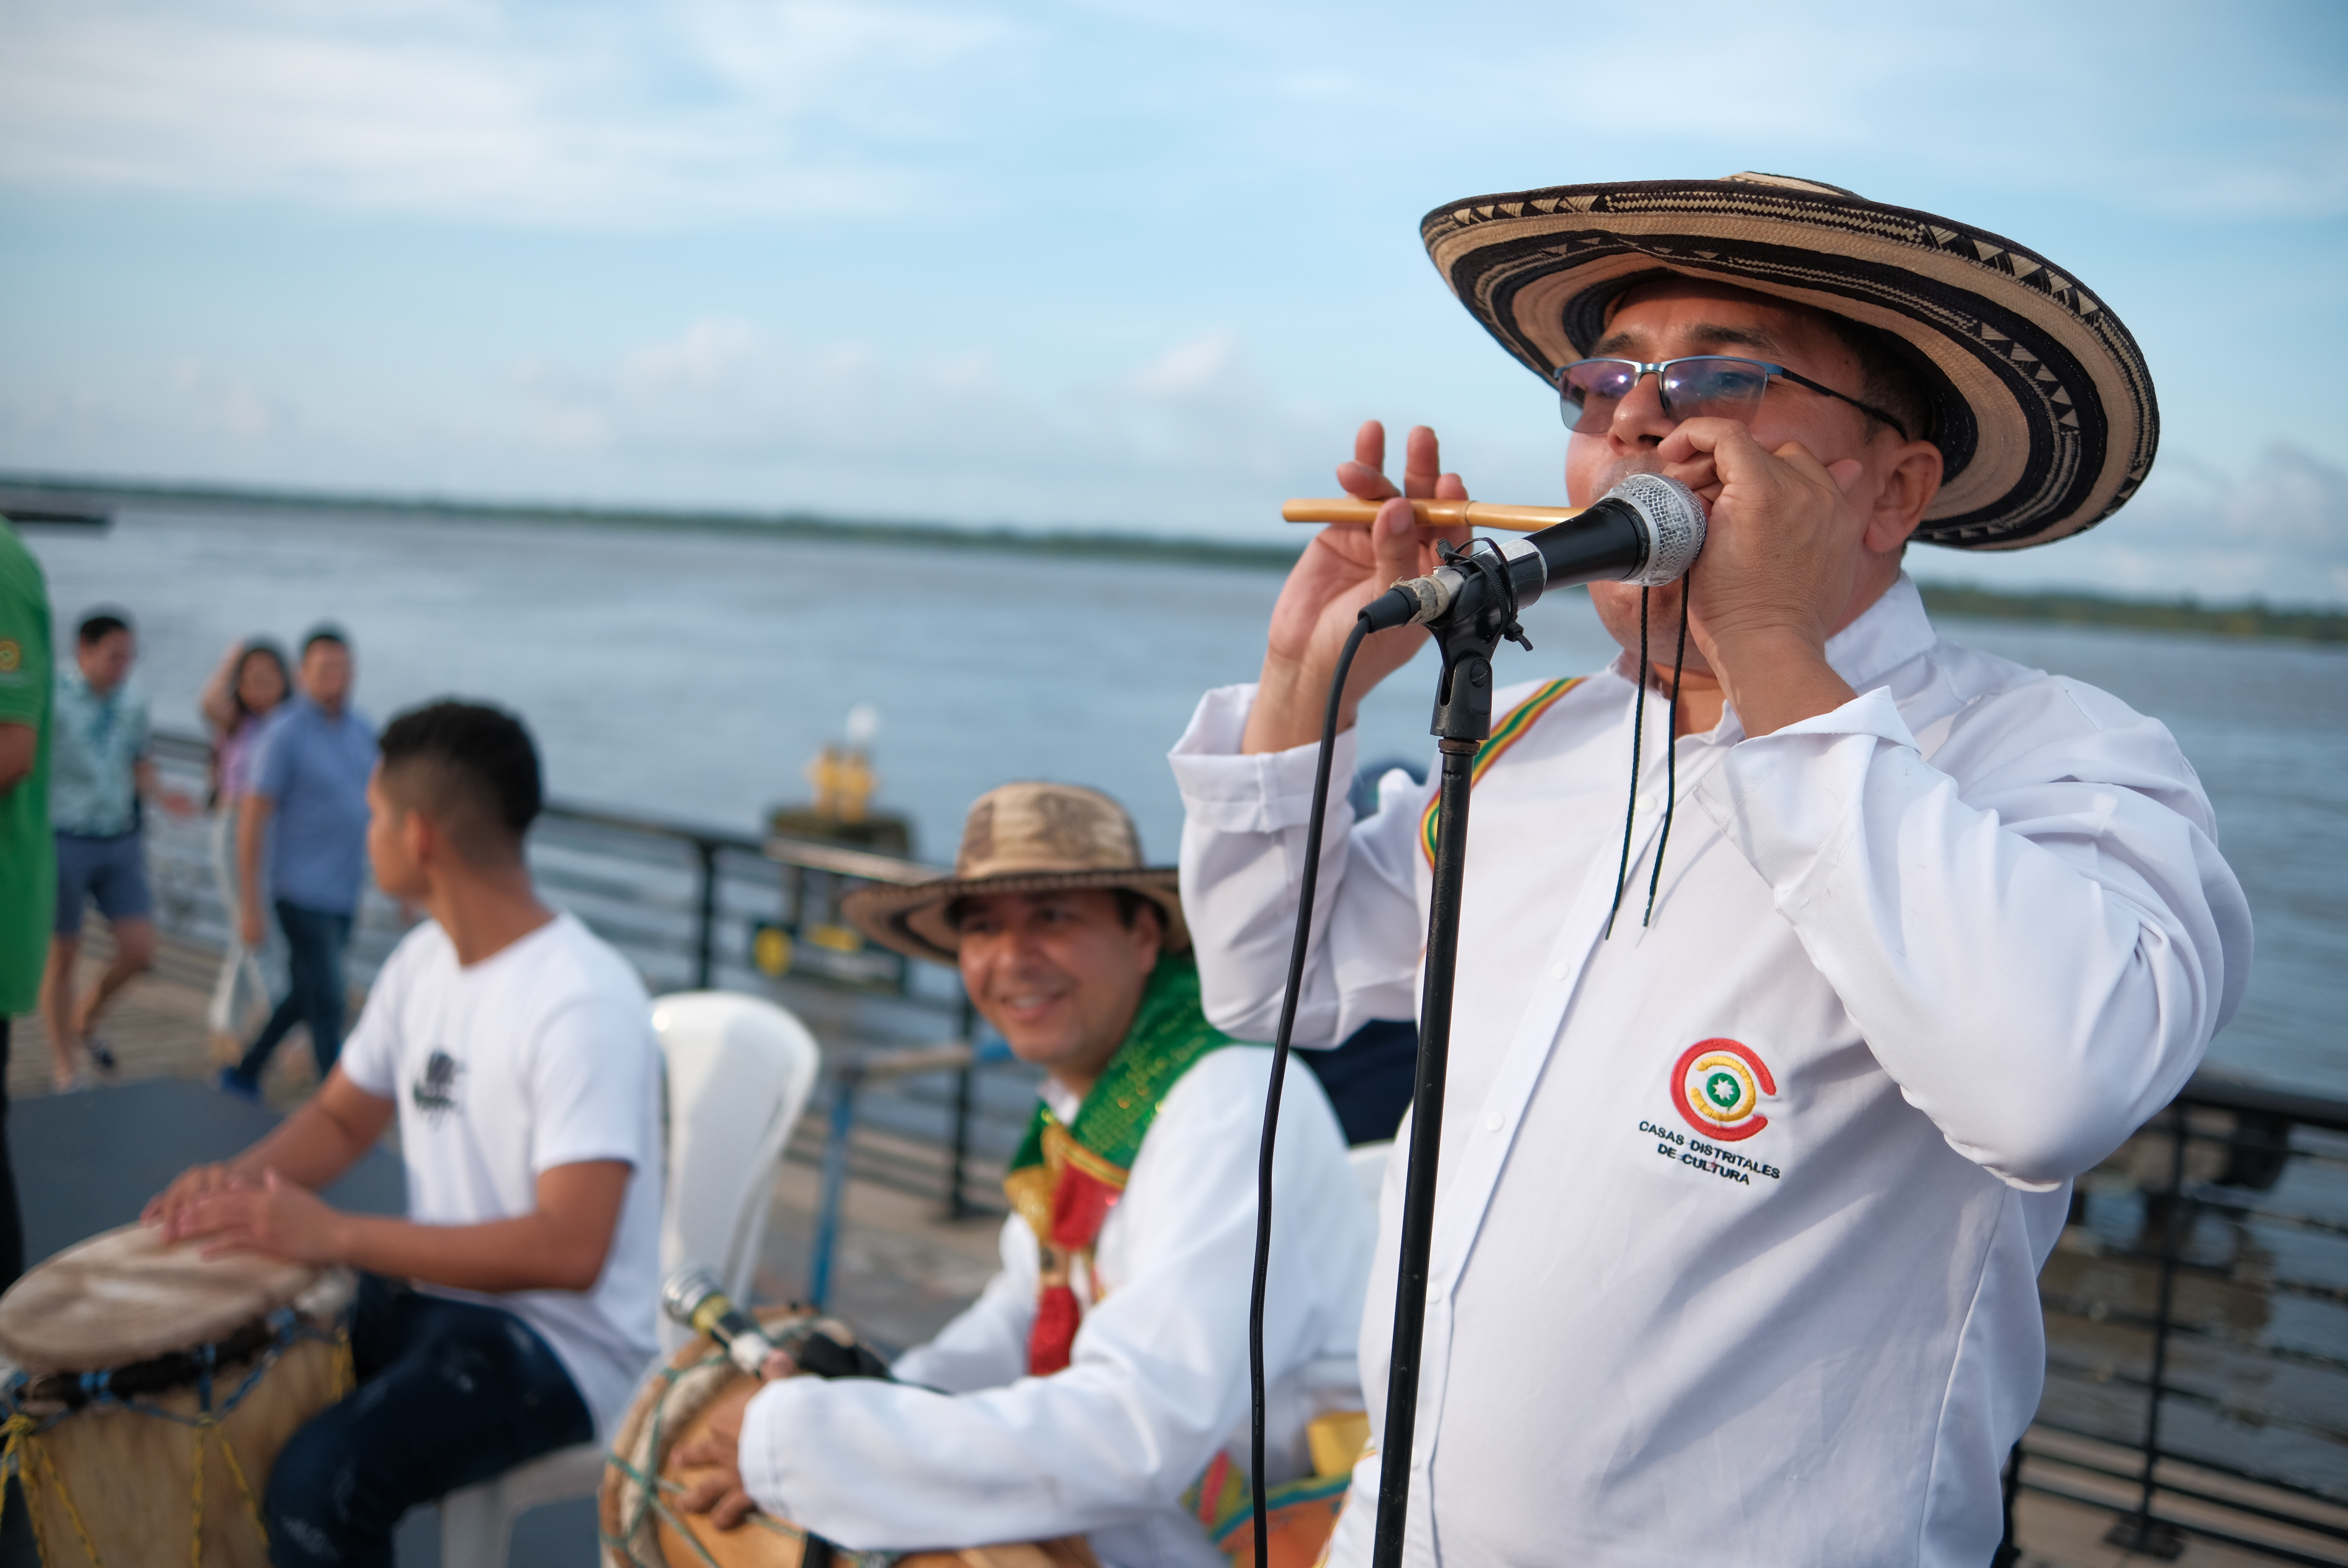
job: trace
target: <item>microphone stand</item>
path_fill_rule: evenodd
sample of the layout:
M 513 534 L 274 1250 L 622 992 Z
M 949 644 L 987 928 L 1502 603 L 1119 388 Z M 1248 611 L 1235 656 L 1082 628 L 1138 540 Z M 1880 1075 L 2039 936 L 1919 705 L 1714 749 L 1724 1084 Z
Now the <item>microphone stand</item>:
M 1517 620 L 1517 598 L 1500 558 L 1479 539 L 1461 553 L 1444 547 L 1446 562 L 1469 574 L 1448 610 L 1429 628 L 1443 655 L 1431 731 L 1437 737 L 1440 770 L 1429 923 L 1381 1460 L 1372 1568 L 1400 1568 L 1407 1512 L 1456 968 L 1474 757 L 1491 730 L 1492 657 L 1503 639 L 1531 647 Z

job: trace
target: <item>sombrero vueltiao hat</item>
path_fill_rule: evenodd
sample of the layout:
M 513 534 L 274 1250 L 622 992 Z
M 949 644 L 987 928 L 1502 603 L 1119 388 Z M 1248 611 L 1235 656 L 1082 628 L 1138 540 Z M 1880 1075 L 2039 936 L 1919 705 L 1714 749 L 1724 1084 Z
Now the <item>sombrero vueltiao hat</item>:
M 2157 412 L 2148 371 L 2133 336 L 2103 302 L 2044 257 L 1997 235 L 1925 213 L 1870 201 L 1834 186 L 1774 175 L 1742 173 L 1721 179 L 1576 185 L 1474 198 L 1443 206 L 1422 220 L 1423 242 L 1453 292 L 1509 353 L 1546 381 L 1601 337 L 1610 306 L 1628 287 L 1672 272 L 1768 293 L 1879 329 L 1905 348 L 1935 415 L 1930 435 L 1944 454 L 1943 484 L 1915 538 L 1966 549 L 2007 549 L 2048 542 L 2091 527 L 2122 506 L 2145 479 L 2157 446 Z
M 1190 946 L 1174 866 L 1142 866 L 1138 830 L 1120 804 L 1099 791 L 1043 781 L 1005 784 L 980 797 L 967 814 L 953 876 L 911 886 L 867 885 L 842 898 L 840 915 L 870 939 L 903 954 L 948 965 L 956 964 L 960 938 L 946 916 L 953 900 L 967 895 L 1045 892 L 1066 889 L 1128 889 L 1153 902 L 1164 918 L 1164 950 L 1178 953 Z

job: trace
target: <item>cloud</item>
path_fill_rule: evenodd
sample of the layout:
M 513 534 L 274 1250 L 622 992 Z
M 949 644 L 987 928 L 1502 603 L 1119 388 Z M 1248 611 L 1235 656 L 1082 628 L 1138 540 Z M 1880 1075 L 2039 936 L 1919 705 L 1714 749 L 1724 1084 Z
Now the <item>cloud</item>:
M 898 361 L 858 342 L 803 343 L 736 317 L 707 317 L 603 366 L 523 365 L 512 379 L 519 419 L 530 443 L 574 463 L 690 487 L 696 499 L 734 502 L 762 493 L 786 505 L 915 518 L 1256 534 L 1265 497 L 1303 472 L 1324 471 L 1342 452 L 1347 430 L 1319 409 L 1284 398 L 1255 370 L 1243 342 L 1229 328 L 1209 329 L 1108 377 L 1039 388 L 1016 384 L 983 353 L 932 361 Z
M 1761 156 L 1855 180 L 1925 170 L 1942 185 L 2071 193 L 2158 213 L 2318 218 L 2348 213 L 2348 104 L 2336 64 L 2343 26 L 2323 5 L 2251 5 L 2223 19 L 2191 5 L 2053 13 L 2033 0 L 1983 0 L 1954 11 L 1823 0 L 1792 10 L 1692 2 L 1674 14 L 1670 67 L 1684 81 L 1756 83 L 1716 116 L 1622 115 L 1611 107 L 1658 48 L 1647 14 L 1591 12 L 1562 24 L 1553 5 L 1485 5 L 1443 16 L 1393 5 L 942 4 L 942 0 L 10 0 L 0 56 L 0 181 L 43 189 L 129 188 L 416 214 L 495 225 L 627 230 L 807 215 L 897 213 L 928 202 L 999 203 L 1088 172 L 1182 185 L 1237 152 L 1253 179 L 1324 171 L 1356 185 L 1373 165 L 1500 169 L 1527 160 L 1722 173 Z M 1438 83 L 1473 82 L 1471 112 Z
M 896 210 L 928 183 L 919 148 L 951 130 L 922 106 L 955 74 L 979 70 L 1013 29 L 982 13 L 897 4 L 687 0 L 656 11 L 617 4 L 531 5 L 481 0 L 381 0 L 346 5 L 244 0 L 190 8 L 162 0 L 21 0 L 11 7 L 0 65 L 0 181 L 46 189 L 126 188 L 268 199 L 512 225 L 631 227 L 730 218 Z
M 2067 586 L 2133 596 L 2186 597 L 2214 603 L 2259 599 L 2273 604 L 2337 606 L 2348 602 L 2348 470 L 2289 444 L 2272 444 L 2239 474 L 2188 459 L 2161 459 L 2142 491 L 2123 509 L 2084 536 L 2011 555 L 1964 556 L 1945 550 L 1912 550 L 1909 562 L 1920 575 L 2013 588 Z

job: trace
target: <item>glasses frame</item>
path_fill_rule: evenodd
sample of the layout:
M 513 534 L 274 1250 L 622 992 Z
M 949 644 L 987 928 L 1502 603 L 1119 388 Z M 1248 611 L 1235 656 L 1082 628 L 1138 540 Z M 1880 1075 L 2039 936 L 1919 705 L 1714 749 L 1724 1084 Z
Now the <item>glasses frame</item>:
M 1764 373 L 1767 378 L 1784 380 L 1819 394 L 1842 401 L 1896 430 L 1903 440 L 1913 439 L 1901 420 L 1886 411 L 1862 402 L 1775 364 L 1742 356 L 1717 354 L 1682 356 L 1660 362 L 1639 362 L 1613 356 L 1594 356 L 1560 365 L 1550 377 L 1560 395 L 1561 416 L 1571 415 L 1565 378 L 1569 372 L 1582 365 L 1596 364 L 1627 365 L 1633 368 L 1632 388 L 1650 373 L 1656 376 L 1658 399 L 1665 414 L 1675 418 L 1663 373 L 1672 366 L 1685 363 L 1714 362 L 1749 365 Z M 1568 416 L 1564 420 L 1570 431 L 1576 428 L 1577 419 Z

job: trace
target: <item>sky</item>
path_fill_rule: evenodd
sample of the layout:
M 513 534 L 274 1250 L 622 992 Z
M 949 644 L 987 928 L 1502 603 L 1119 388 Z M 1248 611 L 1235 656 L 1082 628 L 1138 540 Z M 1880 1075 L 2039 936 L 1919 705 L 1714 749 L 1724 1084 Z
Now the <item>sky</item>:
M 1936 4 L 1417 5 L 1215 0 L 0 0 L 0 471 L 564 504 L 696 507 L 1246 538 L 1276 538 L 1282 497 L 1327 493 L 1360 419 L 1432 425 L 1479 497 L 1560 502 L 1564 437 L 1552 398 L 1451 301 L 1416 241 L 1421 214 L 1468 195 L 1552 184 L 1768 170 L 1814 178 L 2013 236 L 2085 282 L 2134 330 L 2154 369 L 2164 424 L 2159 460 L 2139 497 L 2091 536 L 2011 555 L 1911 551 L 1918 573 L 1955 581 L 2348 604 L 2348 435 L 2328 394 L 2348 316 L 2348 5 L 2316 4 Z

